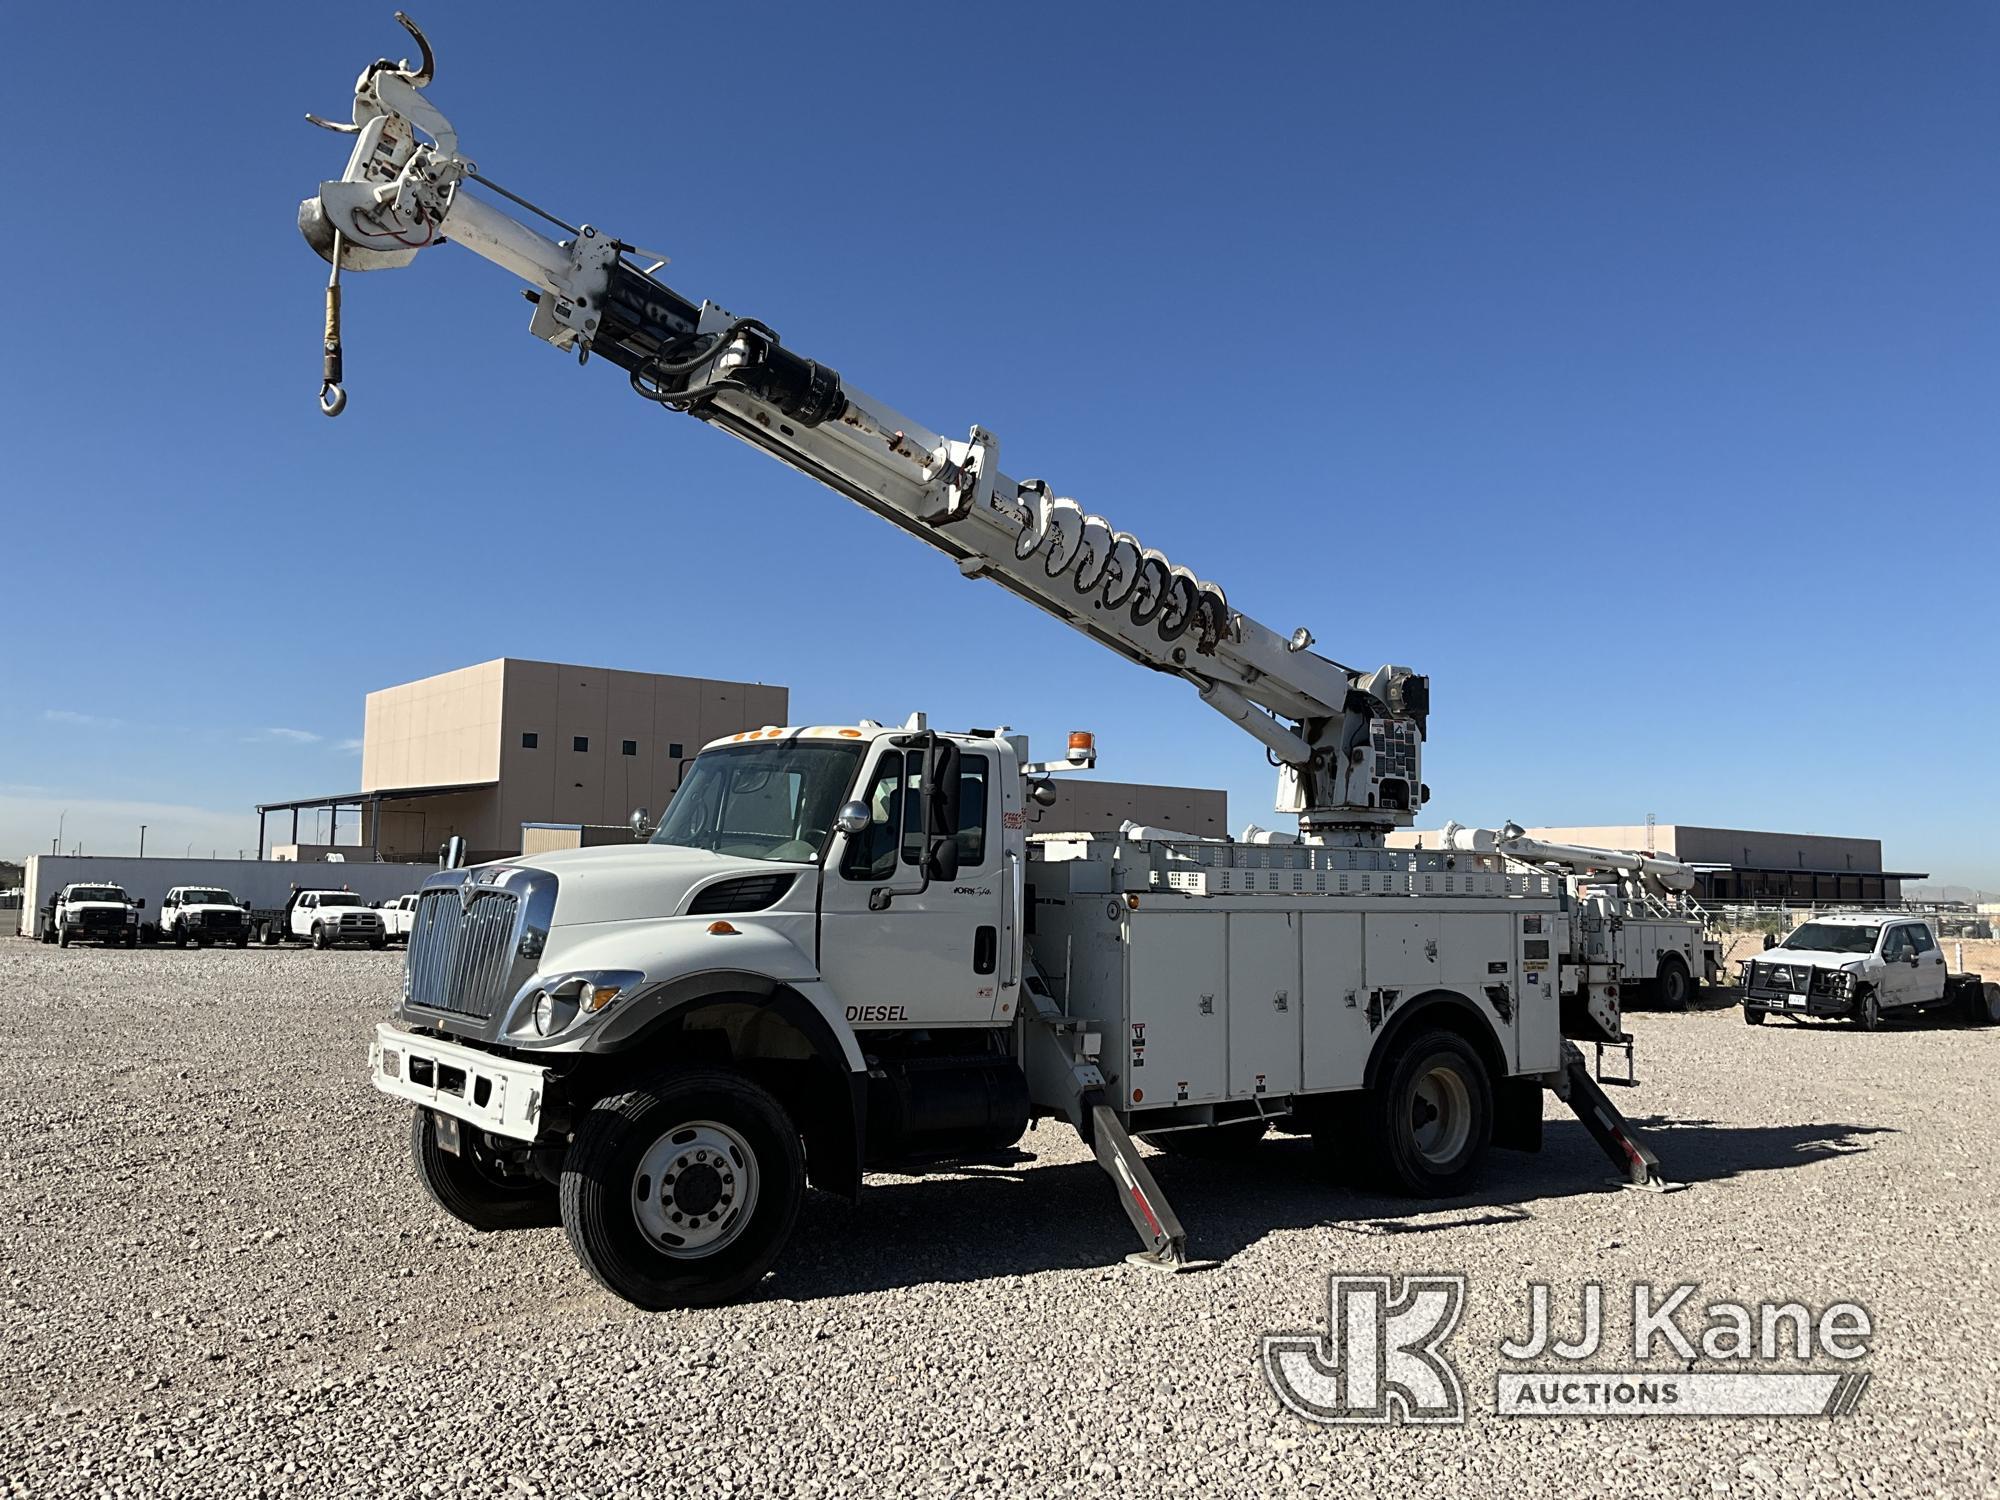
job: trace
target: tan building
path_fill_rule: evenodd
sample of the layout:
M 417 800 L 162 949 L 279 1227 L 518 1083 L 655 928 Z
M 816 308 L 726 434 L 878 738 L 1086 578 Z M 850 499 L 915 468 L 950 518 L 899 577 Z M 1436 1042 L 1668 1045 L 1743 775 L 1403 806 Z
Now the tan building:
M 519 854 L 524 823 L 622 824 L 635 807 L 660 812 L 678 786 L 684 763 L 715 737 L 788 721 L 788 690 L 779 686 L 606 669 L 503 658 L 374 692 L 366 698 L 360 792 L 259 806 L 261 826 L 272 813 L 292 813 L 294 842 L 300 809 L 359 808 L 358 857 L 429 859 L 453 835 L 465 838 L 474 859 Z
M 274 847 L 276 857 L 431 860 L 448 838 L 463 837 L 474 860 L 623 840 L 630 812 L 643 806 L 657 820 L 678 787 L 685 764 L 708 742 L 739 731 L 788 723 L 789 695 L 785 687 L 502 658 L 374 692 L 366 697 L 359 792 L 259 805 L 261 858 L 268 833 L 283 839 L 288 813 L 290 841 Z M 1034 817 L 1039 831 L 1112 832 L 1129 820 L 1209 837 L 1227 833 L 1226 794 L 1220 790 L 1146 785 L 1056 776 L 1057 802 Z M 299 842 L 299 813 L 331 809 L 341 837 L 358 828 L 354 844 Z

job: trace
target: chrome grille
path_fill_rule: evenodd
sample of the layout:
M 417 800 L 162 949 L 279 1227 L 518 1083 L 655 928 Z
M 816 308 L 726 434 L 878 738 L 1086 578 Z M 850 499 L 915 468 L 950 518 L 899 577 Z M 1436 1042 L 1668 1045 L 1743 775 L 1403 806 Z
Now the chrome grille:
M 511 891 L 477 887 L 469 905 L 462 901 L 457 886 L 423 891 L 414 913 L 407 960 L 409 1002 L 419 1006 L 481 1020 L 489 1019 L 506 1000 L 515 958 L 517 899 Z

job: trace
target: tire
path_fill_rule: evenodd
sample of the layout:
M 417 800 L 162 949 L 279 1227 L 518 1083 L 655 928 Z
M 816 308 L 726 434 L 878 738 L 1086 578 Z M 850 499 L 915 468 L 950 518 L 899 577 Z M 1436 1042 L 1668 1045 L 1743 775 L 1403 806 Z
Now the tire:
M 1755 1026 L 1764 1024 L 1766 1017 L 1766 1012 L 1762 1009 L 1745 1006 L 1743 1010 L 1743 1018 L 1746 1024 Z
M 247 930 L 234 937 L 233 944 L 236 948 L 247 948 L 250 940 Z
M 372 949 L 378 951 L 384 950 L 387 946 L 387 941 L 386 937 L 380 936 L 369 938 L 368 946 Z
M 797 1129 L 775 1096 L 738 1074 L 716 1068 L 664 1069 L 627 1091 L 600 1100 L 581 1116 L 561 1173 L 560 1213 L 571 1247 L 593 1277 L 613 1294 L 650 1311 L 731 1301 L 758 1283 L 785 1246 L 796 1220 L 804 1186 L 803 1154 Z M 683 1229 L 705 1238 L 703 1243 L 680 1237 Z
M 1660 964 L 1655 991 L 1660 1006 L 1669 1011 L 1683 1013 L 1690 1008 L 1694 991 L 1692 976 L 1686 965 L 1678 956 L 1669 954 Z
M 1860 1029 L 1870 1032 L 1878 1031 L 1882 1024 L 1882 1015 L 1878 999 L 1874 990 L 1870 989 L 1863 992 L 1856 1004 L 1853 1020 Z
M 450 1215 L 483 1233 L 553 1227 L 560 1223 L 555 1185 L 539 1178 L 517 1177 L 504 1171 L 498 1163 L 475 1154 L 453 1154 L 437 1143 L 435 1113 L 420 1107 L 413 1111 L 410 1152 L 417 1176 L 431 1198 Z M 461 1127 L 461 1139 L 465 1152 L 478 1153 L 478 1132 L 469 1126 Z
M 1389 1060 L 1374 1088 L 1360 1102 L 1359 1118 L 1368 1179 L 1380 1189 L 1411 1197 L 1446 1198 L 1463 1194 L 1478 1177 L 1491 1140 L 1494 1115 L 1492 1084 L 1485 1066 L 1469 1042 L 1454 1032 L 1436 1028 L 1411 1037 Z
M 188 945 L 188 937 L 184 923 L 176 923 L 170 934 L 170 940 L 176 948 L 185 949 Z
M 311 944 L 315 949 L 324 950 L 330 946 L 324 926 L 316 923 L 311 930 Z
M 59 926 L 57 930 L 56 942 L 59 947 L 66 948 L 70 945 L 71 940 L 69 932 L 66 926 Z
M 54 944 L 57 940 L 57 930 L 55 925 L 52 921 L 44 924 L 41 930 L 40 941 L 44 944 Z
M 1167 1154 L 1196 1160 L 1231 1161 L 1240 1159 L 1251 1153 L 1264 1138 L 1268 1128 L 1266 1122 L 1260 1121 L 1238 1122 L 1196 1130 L 1184 1130 L 1141 1136 L 1143 1140 Z
M 280 939 L 279 928 L 275 922 L 265 924 L 262 930 L 261 939 L 264 946 L 271 947 L 278 946 Z

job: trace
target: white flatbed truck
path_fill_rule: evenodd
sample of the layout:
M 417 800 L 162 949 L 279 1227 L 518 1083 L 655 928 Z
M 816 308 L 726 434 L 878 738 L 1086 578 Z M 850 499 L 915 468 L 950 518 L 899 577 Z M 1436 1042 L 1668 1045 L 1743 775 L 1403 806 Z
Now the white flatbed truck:
M 1087 735 L 1045 763 L 1005 729 L 939 733 L 924 721 L 764 727 L 704 746 L 649 840 L 440 872 L 425 883 L 412 924 L 402 1003 L 371 1049 L 375 1087 L 410 1104 L 416 1171 L 443 1208 L 481 1229 L 561 1221 L 582 1264 L 606 1287 L 646 1308 L 727 1300 L 761 1279 L 789 1237 L 805 1182 L 852 1195 L 870 1162 L 927 1162 L 1007 1150 L 1035 1117 L 1067 1118 L 1112 1178 L 1150 1266 L 1187 1265 L 1186 1236 L 1132 1137 L 1193 1150 L 1245 1149 L 1271 1125 L 1310 1132 L 1328 1153 L 1405 1192 L 1451 1196 L 1472 1183 L 1491 1145 L 1538 1145 L 1544 1090 L 1566 1099 L 1632 1185 L 1659 1185 L 1658 1163 L 1624 1125 L 1566 1035 L 1622 1042 L 1616 992 L 1565 996 L 1568 910 L 1558 881 L 1490 856 L 1388 850 L 1383 837 L 1419 810 L 1428 680 L 1402 666 L 1356 671 L 1312 652 L 1309 631 L 1277 634 L 1230 606 L 1223 592 L 1039 482 L 1008 478 L 990 432 L 949 441 L 788 349 L 766 325 L 685 299 L 636 264 L 631 246 L 586 226 L 555 241 L 477 197 L 454 130 L 422 94 L 435 69 L 421 32 L 419 63 L 374 63 L 357 81 L 352 123 L 319 122 L 355 138 L 345 173 L 300 207 L 301 230 L 333 265 L 322 407 L 340 411 L 339 271 L 391 268 L 448 239 L 524 278 L 538 337 L 625 370 L 633 391 L 766 451 L 1141 666 L 1175 676 L 1254 737 L 1280 767 L 1279 807 L 1300 819 L 1295 843 L 1027 834 L 1028 809 L 1053 799 L 1050 777 L 1096 759 Z

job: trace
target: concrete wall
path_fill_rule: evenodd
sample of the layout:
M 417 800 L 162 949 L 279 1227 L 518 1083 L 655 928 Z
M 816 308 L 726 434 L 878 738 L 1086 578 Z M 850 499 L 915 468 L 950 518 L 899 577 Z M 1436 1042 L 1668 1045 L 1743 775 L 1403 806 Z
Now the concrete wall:
M 336 863 L 366 863 L 375 861 L 375 853 L 366 845 L 359 847 L 340 845 L 304 844 L 278 844 L 271 848 L 268 859 L 273 862 L 306 863 L 328 861 L 330 856 L 340 856 Z
M 1228 833 L 1227 796 L 1223 790 L 1115 782 L 1058 775 L 1052 778 L 1058 800 L 1047 809 L 1030 808 L 1031 832 L 1115 832 L 1123 822 L 1135 822 L 1202 836 L 1220 837 Z

